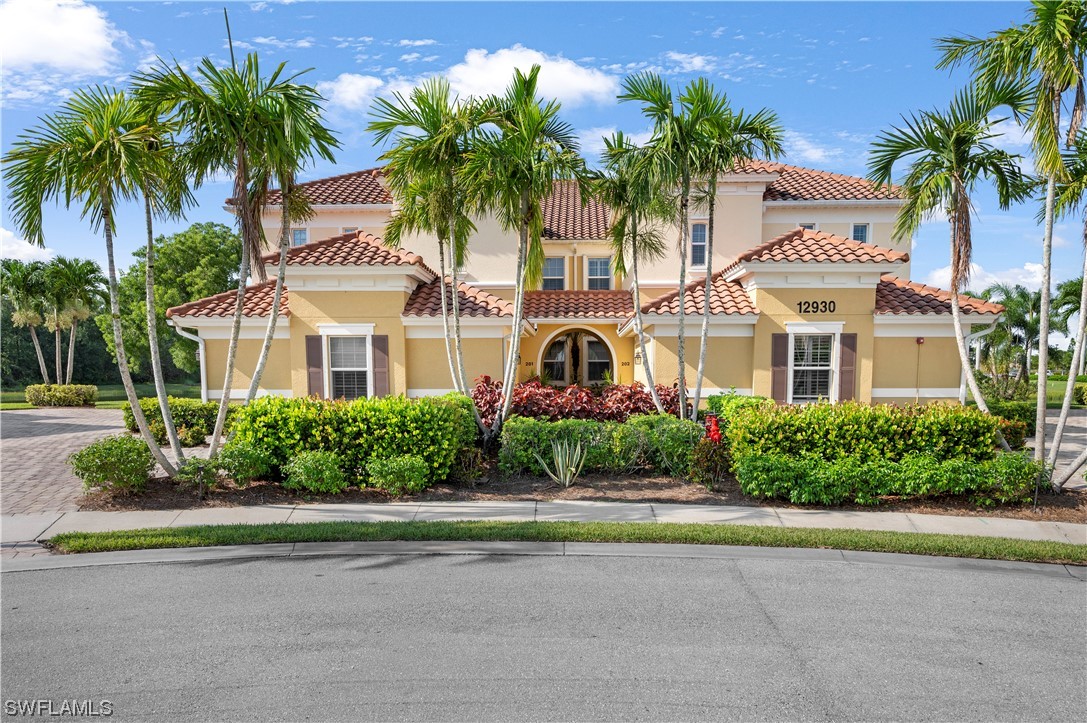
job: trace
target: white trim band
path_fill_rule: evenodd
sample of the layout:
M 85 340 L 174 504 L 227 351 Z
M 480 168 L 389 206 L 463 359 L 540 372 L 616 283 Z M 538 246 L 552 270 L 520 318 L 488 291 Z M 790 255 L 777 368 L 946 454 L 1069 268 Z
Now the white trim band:
M 872 398 L 944 398 L 953 399 L 958 397 L 959 393 L 959 387 L 951 387 L 947 388 L 872 388 Z

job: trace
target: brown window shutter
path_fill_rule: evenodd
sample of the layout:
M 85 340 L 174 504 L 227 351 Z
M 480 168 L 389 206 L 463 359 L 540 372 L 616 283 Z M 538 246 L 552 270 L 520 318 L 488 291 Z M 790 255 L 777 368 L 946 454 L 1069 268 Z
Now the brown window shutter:
M 323 376 L 323 341 L 321 335 L 306 335 L 305 341 L 307 372 L 308 396 L 323 396 L 324 391 Z
M 857 346 L 857 333 L 846 334 L 842 333 L 840 337 L 841 343 L 839 371 L 840 375 L 839 396 L 839 401 L 847 401 L 855 399 L 856 360 Z
M 389 368 L 388 335 L 376 335 L 371 337 L 373 348 L 373 359 L 374 363 L 373 378 L 373 390 L 376 397 L 388 396 L 389 392 Z
M 788 396 L 787 390 L 788 378 L 788 334 L 772 334 L 772 356 L 771 360 L 772 378 L 771 390 L 773 399 L 779 403 L 786 403 Z

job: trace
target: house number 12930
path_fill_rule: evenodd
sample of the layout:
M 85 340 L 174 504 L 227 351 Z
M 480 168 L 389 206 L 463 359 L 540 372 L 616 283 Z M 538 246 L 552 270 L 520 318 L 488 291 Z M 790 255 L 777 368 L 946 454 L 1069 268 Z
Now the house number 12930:
M 797 303 L 798 310 L 800 314 L 813 313 L 833 313 L 836 309 L 836 303 L 833 301 L 801 301 Z

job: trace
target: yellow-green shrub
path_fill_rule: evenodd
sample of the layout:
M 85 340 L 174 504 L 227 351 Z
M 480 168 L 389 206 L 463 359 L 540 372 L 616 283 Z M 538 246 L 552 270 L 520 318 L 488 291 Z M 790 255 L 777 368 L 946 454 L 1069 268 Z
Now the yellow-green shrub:
M 24 393 L 26 402 L 34 406 L 41 407 L 55 406 L 66 407 L 93 406 L 98 396 L 97 386 L 72 384 L 58 385 L 42 384 L 27 386 Z

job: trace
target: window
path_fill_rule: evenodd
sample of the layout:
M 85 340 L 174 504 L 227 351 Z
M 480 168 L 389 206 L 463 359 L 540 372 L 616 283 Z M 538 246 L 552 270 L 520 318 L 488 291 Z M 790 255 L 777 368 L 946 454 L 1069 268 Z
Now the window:
M 602 258 L 590 258 L 587 260 L 588 266 L 588 290 L 609 290 L 611 286 L 612 277 L 610 269 L 611 261 L 610 257 Z
M 368 336 L 333 336 L 328 338 L 329 348 L 330 396 L 334 399 L 343 398 L 349 400 L 368 396 L 369 371 Z
M 817 224 L 810 222 L 803 222 L 798 224 L 799 228 L 807 230 L 817 230 Z
M 565 259 L 562 257 L 547 257 L 544 262 L 543 271 L 543 279 L 542 290 L 561 290 L 565 289 Z
M 358 233 L 358 227 L 344 227 L 340 230 L 342 234 L 354 233 Z
M 606 377 L 611 375 L 611 362 L 609 353 L 606 346 L 600 340 L 590 339 L 586 342 L 587 370 L 587 381 L 591 384 L 604 382 Z
M 308 230 L 303 228 L 303 229 L 291 229 L 292 246 L 297 246 L 302 245 L 308 242 Z
M 832 385 L 834 334 L 793 335 L 792 374 L 792 403 L 809 402 L 831 398 Z
M 852 226 L 852 232 L 851 236 L 852 240 L 863 243 L 868 243 L 869 237 L 869 224 L 865 223 L 854 223 Z
M 704 267 L 706 264 L 706 255 L 707 225 L 703 223 L 697 223 L 692 225 L 691 232 L 691 265 L 695 267 Z
M 543 371 L 543 376 L 553 382 L 566 382 L 567 337 L 563 336 L 550 344 L 544 356 L 542 365 Z

